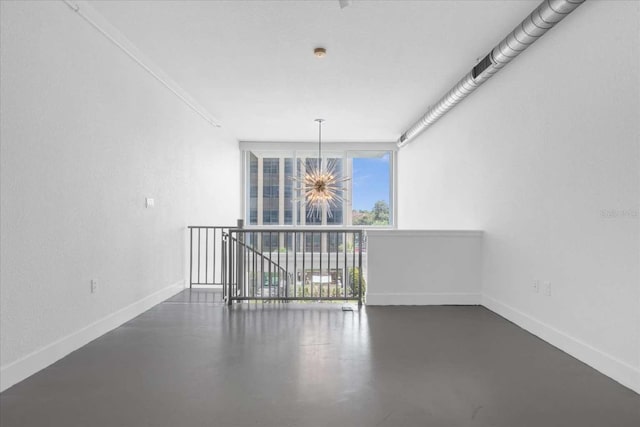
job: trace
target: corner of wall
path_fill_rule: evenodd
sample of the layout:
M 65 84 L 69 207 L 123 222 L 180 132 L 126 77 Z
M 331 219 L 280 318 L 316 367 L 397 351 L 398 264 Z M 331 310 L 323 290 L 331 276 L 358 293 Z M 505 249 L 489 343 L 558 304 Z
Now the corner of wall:
M 94 322 L 9 364 L 0 368 L 0 392 L 5 390 L 52 364 L 74 351 L 145 312 L 154 306 L 182 291 L 185 287 L 185 282 L 181 280 L 168 286 Z
M 566 353 L 616 381 L 626 387 L 640 394 L 640 369 L 630 365 L 570 335 L 491 296 L 483 294 L 481 298 L 483 306 Z

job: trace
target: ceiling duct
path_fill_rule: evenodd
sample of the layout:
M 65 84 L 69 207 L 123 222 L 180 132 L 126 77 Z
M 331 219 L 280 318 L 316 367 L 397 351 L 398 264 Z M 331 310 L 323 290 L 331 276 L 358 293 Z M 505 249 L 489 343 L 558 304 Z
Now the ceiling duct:
M 430 126 L 502 68 L 510 62 L 554 26 L 584 2 L 586 0 L 544 0 L 533 12 L 504 39 L 483 59 L 448 92 L 432 106 L 428 110 L 423 117 L 402 134 L 397 143 L 398 147 L 402 147 Z

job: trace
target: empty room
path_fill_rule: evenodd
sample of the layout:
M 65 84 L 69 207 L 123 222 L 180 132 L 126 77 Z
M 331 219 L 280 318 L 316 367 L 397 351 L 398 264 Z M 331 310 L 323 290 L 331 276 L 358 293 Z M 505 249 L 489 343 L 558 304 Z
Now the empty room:
M 640 2 L 632 0 L 296 0 L 284 1 L 0 0 L 0 427 L 246 427 L 399 426 L 460 427 L 640 427 Z

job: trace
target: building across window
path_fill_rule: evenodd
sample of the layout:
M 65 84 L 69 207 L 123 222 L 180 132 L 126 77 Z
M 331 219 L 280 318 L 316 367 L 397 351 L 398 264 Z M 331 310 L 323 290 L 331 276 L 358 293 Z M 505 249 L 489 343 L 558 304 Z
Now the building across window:
M 308 213 L 298 184 L 294 179 L 303 177 L 306 170 L 318 164 L 317 153 L 298 150 L 272 150 L 266 149 L 258 149 L 244 150 L 245 202 L 245 220 L 248 225 L 261 226 L 287 225 L 292 226 L 350 226 L 387 227 L 394 226 L 395 218 L 393 205 L 395 189 L 394 174 L 395 152 L 391 150 L 349 150 L 345 151 L 325 150 L 322 161 L 335 163 L 338 175 L 350 177 L 344 184 L 344 189 L 338 196 L 343 200 L 332 208 L 312 215 Z

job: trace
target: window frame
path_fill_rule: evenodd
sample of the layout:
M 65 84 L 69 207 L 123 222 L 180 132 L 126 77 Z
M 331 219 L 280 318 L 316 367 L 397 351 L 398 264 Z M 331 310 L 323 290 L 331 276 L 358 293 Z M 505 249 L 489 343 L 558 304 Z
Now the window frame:
M 323 159 L 328 155 L 333 157 L 339 153 L 345 168 L 345 175 L 352 176 L 352 163 L 346 160 L 354 158 L 353 153 L 372 151 L 376 152 L 385 151 L 389 153 L 389 185 L 390 223 L 386 225 L 362 225 L 354 226 L 347 223 L 352 210 L 351 199 L 352 190 L 351 182 L 348 186 L 347 202 L 342 209 L 343 213 L 342 224 L 326 224 L 326 213 L 323 217 L 322 225 L 316 224 L 306 225 L 301 219 L 301 208 L 292 209 L 292 224 L 284 224 L 284 212 L 278 224 L 249 225 L 250 213 L 248 207 L 249 188 L 248 175 L 250 166 L 249 161 L 251 152 L 259 158 L 268 158 L 279 157 L 292 158 L 294 175 L 298 174 L 298 160 L 301 156 L 306 157 L 317 149 L 315 143 L 275 142 L 253 142 L 241 141 L 239 145 L 241 166 L 241 209 L 242 217 L 246 227 L 276 227 L 299 228 L 311 227 L 332 228 L 351 228 L 355 227 L 380 230 L 389 229 L 397 229 L 397 146 L 394 142 L 354 143 L 323 143 Z

